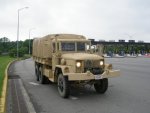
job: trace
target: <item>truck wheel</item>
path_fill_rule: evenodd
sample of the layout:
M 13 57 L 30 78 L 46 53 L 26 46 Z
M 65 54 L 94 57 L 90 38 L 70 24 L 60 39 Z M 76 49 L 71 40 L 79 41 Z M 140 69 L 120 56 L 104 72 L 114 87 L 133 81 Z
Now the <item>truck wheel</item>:
M 36 62 L 35 65 L 35 70 L 36 80 L 39 81 L 39 68 Z
M 60 73 L 58 76 L 57 82 L 58 86 L 58 91 L 60 95 L 64 98 L 68 98 L 70 93 L 69 85 L 68 78 L 64 76 Z
M 43 74 L 43 69 L 41 65 L 39 68 L 39 81 L 42 85 L 43 84 L 47 83 L 47 79 Z
M 98 81 L 94 84 L 94 89 L 95 87 L 96 92 L 102 94 L 106 92 L 108 88 L 108 80 L 109 79 L 106 78 L 102 79 Z

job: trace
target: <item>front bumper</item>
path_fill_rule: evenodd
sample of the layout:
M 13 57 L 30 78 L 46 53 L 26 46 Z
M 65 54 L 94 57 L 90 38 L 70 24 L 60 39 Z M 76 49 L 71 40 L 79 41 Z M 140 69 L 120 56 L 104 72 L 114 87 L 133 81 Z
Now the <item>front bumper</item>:
M 68 80 L 71 81 L 77 81 L 92 80 L 96 80 L 106 78 L 110 78 L 120 76 L 120 70 L 106 70 L 101 74 L 97 75 L 93 75 L 90 71 L 88 71 L 85 73 L 65 73 L 64 76 L 68 76 Z

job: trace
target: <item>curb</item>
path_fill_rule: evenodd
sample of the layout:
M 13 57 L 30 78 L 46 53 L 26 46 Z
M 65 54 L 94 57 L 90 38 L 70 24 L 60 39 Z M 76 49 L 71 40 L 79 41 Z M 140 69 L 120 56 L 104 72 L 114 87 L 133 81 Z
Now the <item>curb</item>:
M 6 109 L 6 99 L 7 89 L 8 75 L 8 71 L 9 67 L 12 63 L 16 61 L 15 59 L 14 61 L 10 62 L 7 66 L 5 70 L 5 74 L 3 82 L 2 93 L 0 100 L 0 113 L 5 113 Z

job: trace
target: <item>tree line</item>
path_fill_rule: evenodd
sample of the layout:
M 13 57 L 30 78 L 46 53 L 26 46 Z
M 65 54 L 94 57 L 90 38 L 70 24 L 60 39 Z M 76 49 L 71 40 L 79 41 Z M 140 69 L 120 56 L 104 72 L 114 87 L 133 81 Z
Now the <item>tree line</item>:
M 131 45 L 133 44 L 126 46 L 121 44 L 115 45 L 111 45 L 111 44 L 109 45 L 104 45 L 103 52 L 106 54 L 118 54 L 122 55 L 127 54 L 144 54 L 150 52 L 150 45 L 146 46 L 144 44 L 142 45 Z M 17 43 L 16 41 L 10 41 L 9 38 L 5 37 L 1 38 L 0 39 L 0 55 L 5 55 L 5 54 L 10 56 L 12 57 L 16 57 L 17 55 Z M 25 54 L 29 54 L 29 39 L 24 40 L 26 41 L 20 41 L 18 42 L 19 44 L 19 49 L 18 54 L 19 52 L 19 57 L 23 57 Z M 31 55 L 32 53 L 32 47 L 33 39 L 31 39 L 30 41 L 30 45 Z
M 0 37 L 0 55 L 8 55 L 12 57 L 16 57 L 17 55 L 17 41 L 10 41 L 10 39 L 6 37 L 2 37 L 1 39 Z M 19 51 L 18 49 L 19 57 L 23 57 L 24 55 L 29 53 L 29 39 L 28 39 L 24 41 L 18 41 L 18 45 Z M 30 45 L 31 55 L 32 53 L 32 45 L 33 39 L 31 39 L 30 41 Z

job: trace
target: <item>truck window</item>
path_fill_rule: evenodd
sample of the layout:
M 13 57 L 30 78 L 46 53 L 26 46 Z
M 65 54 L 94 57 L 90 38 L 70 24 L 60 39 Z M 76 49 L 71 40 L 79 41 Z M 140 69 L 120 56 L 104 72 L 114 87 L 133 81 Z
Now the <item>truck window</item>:
M 53 43 L 53 54 L 55 51 L 55 43 Z
M 85 43 L 81 42 L 77 42 L 77 51 L 85 51 Z
M 64 51 L 75 51 L 75 43 L 73 42 L 62 42 L 61 45 L 61 50 Z
M 53 53 L 56 52 L 56 47 L 54 42 L 53 45 Z M 59 49 L 59 43 L 57 43 L 57 50 L 58 48 L 57 52 Z

